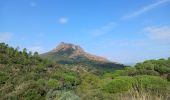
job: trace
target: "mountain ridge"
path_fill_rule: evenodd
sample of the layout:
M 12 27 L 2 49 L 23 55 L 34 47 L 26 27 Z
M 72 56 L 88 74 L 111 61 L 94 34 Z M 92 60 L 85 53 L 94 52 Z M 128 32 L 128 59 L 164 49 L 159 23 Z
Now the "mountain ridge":
M 83 50 L 83 48 L 78 45 L 77 45 L 70 43 L 61 42 L 58 46 L 51 51 L 49 51 L 54 53 L 57 52 L 67 52 L 67 50 L 72 49 L 72 51 L 73 49 L 72 54 L 70 54 L 68 58 L 73 59 L 78 58 L 76 57 L 82 56 L 90 60 L 92 60 L 104 62 L 112 62 L 110 61 L 106 58 L 99 56 L 88 53 Z
M 93 70 L 102 71 L 100 72 L 107 71 L 111 71 L 124 68 L 125 66 L 122 64 L 115 62 L 110 61 L 107 59 L 103 57 L 98 56 L 88 53 L 85 51 L 78 45 L 73 45 L 75 44 L 61 42 L 57 47 L 46 53 L 39 55 L 43 58 L 48 59 L 52 61 L 56 62 L 60 64 L 66 64 L 75 66 L 78 65 L 88 66 L 88 69 Z

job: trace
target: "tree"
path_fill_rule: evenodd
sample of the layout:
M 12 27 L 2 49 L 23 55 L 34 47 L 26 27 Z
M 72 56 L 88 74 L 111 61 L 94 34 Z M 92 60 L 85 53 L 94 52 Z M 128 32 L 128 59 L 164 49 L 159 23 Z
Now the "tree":
M 34 56 L 37 57 L 39 55 L 38 52 L 34 52 Z
M 156 66 L 155 69 L 155 71 L 158 71 L 161 75 L 165 74 L 170 73 L 170 68 L 167 67 L 163 65 L 159 65 L 161 66 Z

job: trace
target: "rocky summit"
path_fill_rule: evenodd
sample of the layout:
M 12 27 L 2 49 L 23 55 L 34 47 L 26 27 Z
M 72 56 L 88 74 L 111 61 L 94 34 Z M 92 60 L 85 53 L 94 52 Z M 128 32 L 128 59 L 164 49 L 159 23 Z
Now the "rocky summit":
M 121 64 L 114 62 L 110 61 L 107 59 L 103 57 L 98 56 L 88 53 L 82 49 L 79 45 L 75 45 L 75 44 L 61 42 L 57 47 L 46 53 L 39 55 L 43 58 L 48 59 L 52 61 L 54 61 L 61 64 L 70 64 L 75 65 L 79 64 L 84 66 L 88 66 L 88 68 L 93 69 L 99 69 L 101 71 L 105 71 L 105 69 L 109 70 L 114 69 L 112 70 L 117 69 L 121 69 L 125 67 Z
M 48 53 L 58 53 L 58 55 L 62 56 L 62 55 L 71 59 L 85 58 L 90 60 L 99 61 L 106 62 L 110 62 L 110 61 L 103 57 L 98 56 L 94 55 L 91 54 L 86 52 L 78 45 L 73 45 L 75 44 L 61 42 L 58 46 Z

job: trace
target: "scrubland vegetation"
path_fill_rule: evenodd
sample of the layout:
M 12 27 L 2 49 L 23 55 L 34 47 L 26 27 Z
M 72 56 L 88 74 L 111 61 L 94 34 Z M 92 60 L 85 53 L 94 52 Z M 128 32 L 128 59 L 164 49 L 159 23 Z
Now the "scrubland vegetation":
M 25 49 L 21 51 L 17 48 L 11 47 L 4 43 L 0 43 L 0 99 L 3 100 L 166 100 L 170 99 L 170 58 L 166 59 L 152 60 L 148 60 L 141 63 L 138 63 L 133 67 L 128 66 L 121 70 L 107 71 L 102 72 L 104 73 L 99 73 L 95 70 L 89 70 L 87 66 L 79 65 L 59 64 L 46 59 L 42 59 L 37 52 L 33 53 L 29 52 Z

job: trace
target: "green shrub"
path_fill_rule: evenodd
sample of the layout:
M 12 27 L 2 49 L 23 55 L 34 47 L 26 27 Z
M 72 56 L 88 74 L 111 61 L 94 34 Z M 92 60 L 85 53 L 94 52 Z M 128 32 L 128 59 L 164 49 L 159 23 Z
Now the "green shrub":
M 167 80 L 170 81 L 170 74 L 167 75 Z
M 150 61 L 146 61 L 142 63 L 138 63 L 134 66 L 138 69 L 144 69 L 149 70 L 153 70 L 155 66 L 155 64 L 154 64 Z
M 165 74 L 170 73 L 170 68 L 166 67 L 168 66 L 160 65 L 162 66 L 156 66 L 155 69 L 157 71 L 161 74 Z
M 55 100 L 54 98 L 58 97 L 58 95 L 61 95 L 61 92 L 57 90 L 51 89 L 47 92 L 46 96 L 46 100 Z M 59 98 L 56 99 L 57 100 Z
M 73 93 L 69 91 L 70 92 L 65 92 L 64 95 L 63 93 L 59 99 L 60 100 L 80 100 L 80 98 L 76 95 Z
M 125 70 L 117 70 L 112 74 L 112 78 L 115 78 L 119 76 L 127 76 L 128 75 Z
M 48 82 L 49 89 L 50 88 L 58 88 L 60 86 L 60 82 L 59 81 L 54 79 L 50 79 Z
M 136 71 L 135 75 L 149 75 L 158 76 L 161 75 L 157 72 L 153 70 L 140 69 Z
M 44 79 L 39 79 L 38 81 L 37 79 L 37 84 L 41 86 L 44 86 L 46 82 L 45 81 Z
M 68 75 L 64 75 L 63 77 L 65 82 L 67 83 L 74 84 L 76 83 L 76 77 Z
M 9 78 L 7 73 L 0 71 L 0 84 L 4 84 L 8 78 Z
M 26 91 L 23 95 L 23 96 L 25 99 L 26 100 L 40 100 L 41 99 L 42 100 L 42 98 L 40 94 L 39 95 L 36 89 L 30 89 Z
M 60 72 L 59 71 L 55 72 L 52 76 L 52 78 L 54 78 L 58 80 L 60 80 L 61 79 L 63 74 Z
M 117 78 L 113 80 L 107 84 L 103 87 L 103 90 L 109 93 L 115 93 L 120 92 L 127 91 L 132 88 L 132 79 L 128 77 L 120 77 L 118 78 Z
M 126 76 L 121 76 L 114 78 L 117 79 L 123 80 L 132 85 L 136 83 L 136 81 L 134 77 Z
M 137 71 L 135 67 L 127 67 L 123 70 L 125 70 L 125 74 L 126 72 L 128 76 L 134 76 L 136 72 Z
M 100 88 L 101 81 L 98 76 L 97 76 L 93 74 L 87 74 L 83 76 L 82 79 L 81 83 L 78 87 L 77 90 L 78 92 L 76 93 L 79 93 L 81 95 L 87 94 L 92 92 L 92 91 Z
M 155 76 L 151 76 L 146 75 L 142 76 L 137 76 L 135 77 L 137 81 L 136 86 L 138 89 L 139 90 L 150 90 L 157 91 L 166 90 L 167 85 L 167 81 L 161 78 L 162 77 Z

